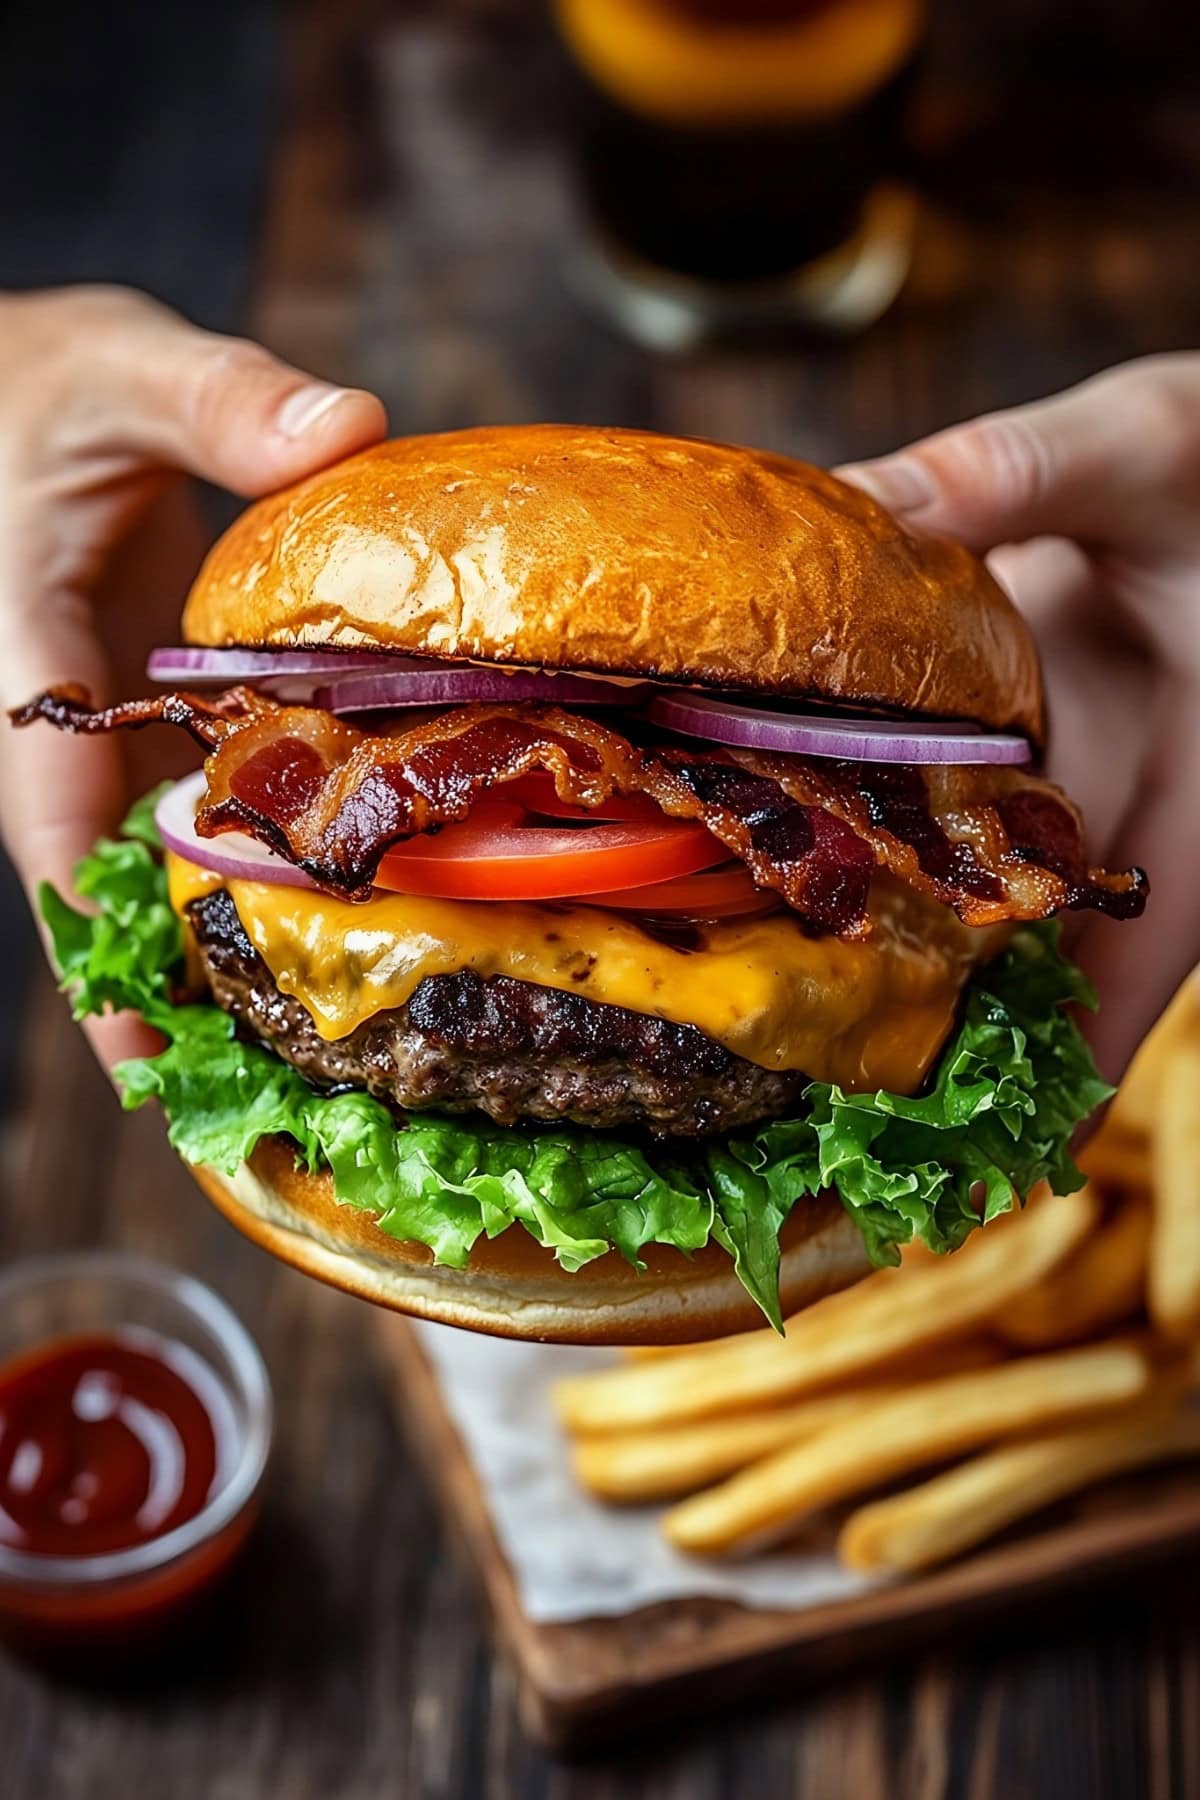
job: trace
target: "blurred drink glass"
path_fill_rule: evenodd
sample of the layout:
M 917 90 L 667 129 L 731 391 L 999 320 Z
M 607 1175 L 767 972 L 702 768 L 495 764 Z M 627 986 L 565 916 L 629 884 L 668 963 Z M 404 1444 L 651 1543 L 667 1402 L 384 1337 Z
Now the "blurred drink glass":
M 746 327 L 798 324 L 848 332 L 876 319 L 900 289 L 909 264 L 912 203 L 895 181 L 905 103 L 925 21 L 925 0 L 554 0 L 559 31 L 578 75 L 577 129 L 583 186 L 595 234 L 583 273 L 589 292 L 632 336 L 661 348 L 678 348 Z

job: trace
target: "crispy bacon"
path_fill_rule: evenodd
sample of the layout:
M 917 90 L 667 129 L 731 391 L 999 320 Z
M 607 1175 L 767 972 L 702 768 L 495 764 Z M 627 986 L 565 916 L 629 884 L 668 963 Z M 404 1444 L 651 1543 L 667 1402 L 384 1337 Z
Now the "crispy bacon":
M 466 817 L 478 796 L 537 768 L 550 773 L 561 798 L 585 806 L 596 805 L 616 791 L 631 792 L 636 788 L 637 754 L 626 740 L 584 719 L 547 708 L 528 718 L 517 707 L 465 707 L 393 736 L 369 736 L 316 709 L 295 707 L 253 722 L 207 760 L 208 794 L 195 822 L 201 837 L 236 828 L 254 834 L 304 869 L 318 884 L 351 896 L 366 896 L 381 856 L 392 844 Z
M 865 930 L 871 881 L 877 860 L 869 844 L 827 808 L 799 801 L 768 776 L 729 762 L 721 754 L 645 751 L 641 756 L 635 784 L 672 816 L 699 819 L 750 871 L 757 885 L 777 889 L 813 933 L 858 936 Z
M 184 728 L 202 748 L 213 750 L 229 733 L 253 717 L 278 711 L 277 704 L 250 688 L 234 687 L 213 698 L 175 692 L 147 699 L 124 702 L 105 708 L 93 708 L 88 691 L 76 684 L 63 684 L 10 711 L 11 724 L 22 728 L 40 719 L 71 734 L 96 735 L 119 729 L 140 729 L 159 722 Z
M 248 830 L 294 861 L 322 885 L 350 895 L 367 893 L 381 854 L 393 843 L 466 816 L 479 795 L 537 768 L 551 774 L 560 798 L 588 808 L 616 793 L 647 793 L 671 816 L 701 821 L 768 886 L 776 887 L 815 931 L 854 931 L 864 920 L 874 855 L 855 833 L 821 807 L 798 804 L 772 783 L 724 765 L 733 789 L 695 791 L 664 763 L 640 753 L 627 739 L 591 720 L 554 708 L 464 707 L 393 738 L 365 737 L 315 709 L 291 708 L 288 718 L 254 721 L 208 763 L 209 795 L 196 820 L 200 836 L 232 828 Z
M 93 712 L 79 690 L 59 689 L 11 715 L 18 725 L 42 718 L 68 731 L 104 731 L 161 721 L 182 726 L 207 749 L 208 794 L 195 823 L 200 836 L 245 830 L 294 862 L 324 888 L 351 898 L 367 897 L 379 860 L 394 843 L 465 817 L 480 794 L 537 768 L 551 774 L 560 798 L 589 808 L 617 793 L 646 793 L 670 816 L 700 821 L 749 868 L 757 884 L 777 889 L 811 932 L 856 936 L 865 930 L 870 882 L 882 867 L 975 925 L 1041 918 L 1064 908 L 1090 907 L 1124 918 L 1143 910 L 1147 881 L 1138 869 L 1114 875 L 1087 867 L 1078 815 L 1062 793 L 1042 778 L 1011 769 L 869 764 L 656 744 L 646 749 L 596 721 L 548 706 L 466 706 L 389 735 L 368 735 L 315 707 L 282 706 L 246 688 L 212 701 L 180 693 Z
M 1080 815 L 1064 793 L 1048 781 L 1022 770 L 974 765 L 888 765 L 776 756 L 734 750 L 729 753 L 737 762 L 772 780 L 801 804 L 827 808 L 871 845 L 878 863 L 932 898 L 954 907 L 964 922 L 974 926 L 1047 917 L 1061 910 L 1092 908 L 1119 920 L 1137 916 L 1143 911 L 1149 883 L 1140 869 L 1111 873 L 1087 866 Z

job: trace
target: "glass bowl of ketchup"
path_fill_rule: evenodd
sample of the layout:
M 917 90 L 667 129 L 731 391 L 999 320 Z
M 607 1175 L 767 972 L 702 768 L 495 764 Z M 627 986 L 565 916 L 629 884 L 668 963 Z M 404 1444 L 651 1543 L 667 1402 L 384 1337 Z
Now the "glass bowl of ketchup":
M 23 1262 L 0 1270 L 0 1636 L 19 1649 L 56 1656 L 142 1649 L 211 1594 L 245 1541 L 256 1517 L 274 1427 L 271 1391 L 262 1356 L 239 1320 L 210 1289 L 164 1266 L 117 1252 L 85 1252 Z

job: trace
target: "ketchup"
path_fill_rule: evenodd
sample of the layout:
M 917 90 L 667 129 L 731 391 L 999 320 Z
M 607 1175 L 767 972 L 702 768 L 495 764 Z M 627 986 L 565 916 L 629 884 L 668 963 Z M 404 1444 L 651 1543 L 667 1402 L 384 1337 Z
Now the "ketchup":
M 171 1532 L 200 1513 L 224 1471 L 233 1425 L 228 1400 L 204 1363 L 181 1345 L 146 1330 L 55 1339 L 0 1367 L 0 1546 L 52 1557 L 94 1556 L 127 1549 Z

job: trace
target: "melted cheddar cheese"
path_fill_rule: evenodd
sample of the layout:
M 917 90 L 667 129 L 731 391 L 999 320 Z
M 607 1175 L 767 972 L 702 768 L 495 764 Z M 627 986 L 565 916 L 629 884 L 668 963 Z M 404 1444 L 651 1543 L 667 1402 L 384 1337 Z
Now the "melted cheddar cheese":
M 243 926 L 280 989 L 303 1003 L 325 1040 L 341 1039 L 378 1013 L 405 1004 L 423 977 L 472 970 L 482 977 L 504 975 L 694 1026 L 738 1055 L 771 1070 L 798 1070 L 853 1091 L 915 1092 L 949 1031 L 961 989 L 973 966 L 996 953 L 1009 931 L 964 928 L 949 910 L 921 900 L 899 884 L 882 879 L 872 897 L 872 934 L 861 942 L 806 936 L 789 913 L 714 922 L 697 932 L 698 947 L 679 947 L 650 934 L 628 916 L 588 906 L 466 902 L 384 893 L 355 904 L 310 890 L 223 879 L 172 855 L 167 858 L 172 905 L 182 917 L 188 902 L 223 885 L 228 889 Z

